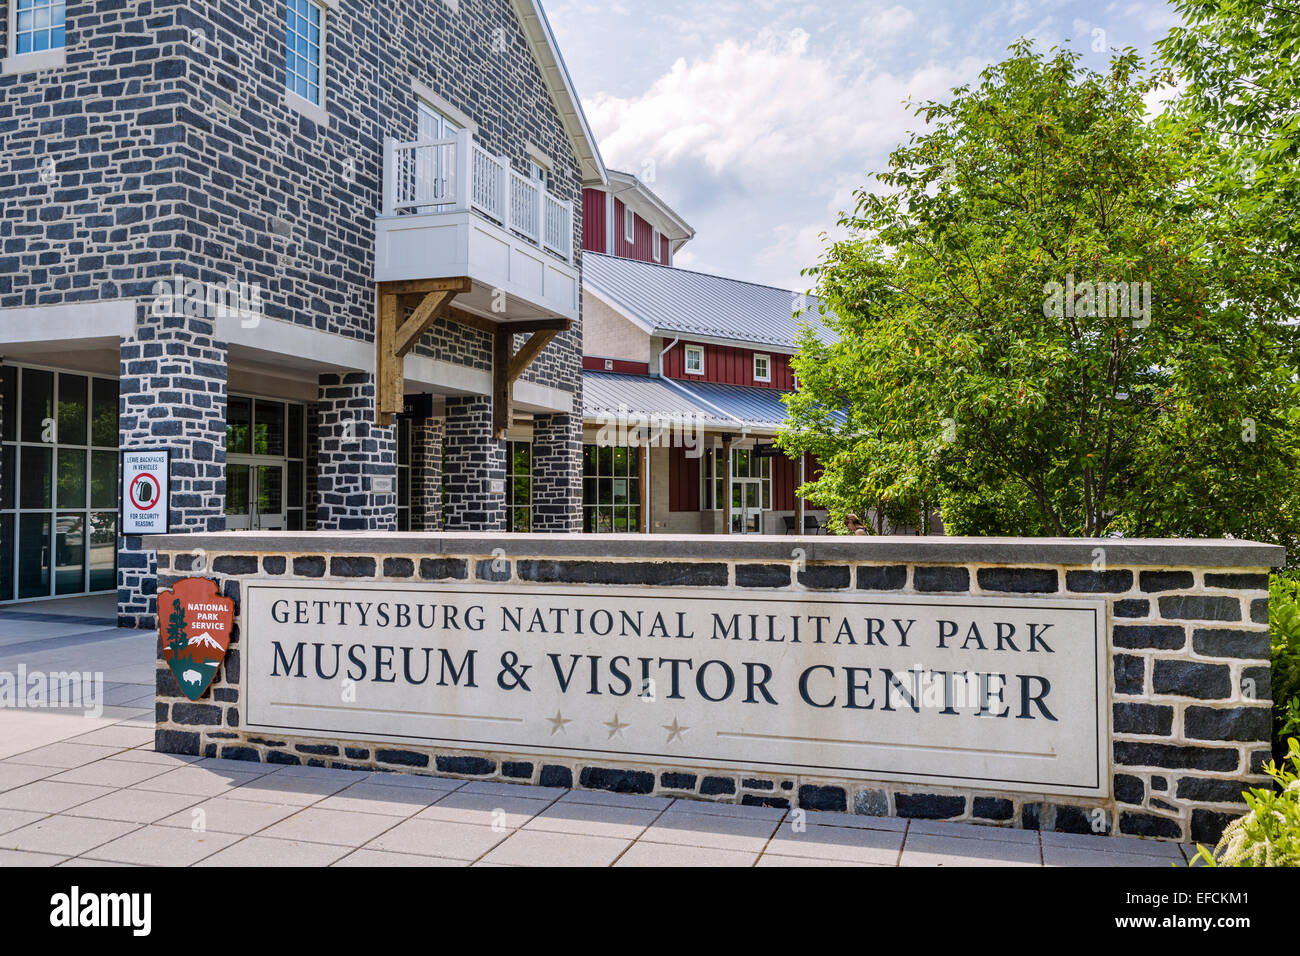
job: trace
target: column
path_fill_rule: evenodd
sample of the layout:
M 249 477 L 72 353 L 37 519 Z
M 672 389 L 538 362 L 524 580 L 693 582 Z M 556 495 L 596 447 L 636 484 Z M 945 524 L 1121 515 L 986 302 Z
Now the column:
M 324 531 L 365 530 L 396 530 L 396 435 L 394 427 L 380 427 L 375 424 L 376 387 L 374 375 L 366 371 L 341 374 L 324 374 L 319 377 L 319 396 L 317 404 L 317 449 L 316 482 L 318 499 L 316 529 Z
M 535 415 L 533 431 L 533 530 L 538 532 L 579 533 L 582 529 L 582 424 L 580 416 L 569 414 Z
M 224 531 L 227 346 L 214 340 L 213 320 L 190 316 L 155 316 L 142 304 L 135 335 L 120 345 L 119 442 L 121 449 L 171 450 L 170 500 L 171 530 L 176 533 Z M 118 575 L 118 626 L 145 628 L 156 627 L 156 557 L 146 536 L 119 536 Z
M 411 530 L 428 531 L 440 531 L 443 527 L 442 498 L 443 490 L 442 464 L 445 421 L 443 417 L 436 415 L 428 419 L 411 422 Z
M 445 461 L 442 479 L 446 489 L 446 502 L 443 519 L 446 531 L 504 531 L 506 524 L 504 485 L 506 470 L 506 443 L 493 437 L 491 399 L 485 396 L 454 397 L 446 399 L 445 438 Z

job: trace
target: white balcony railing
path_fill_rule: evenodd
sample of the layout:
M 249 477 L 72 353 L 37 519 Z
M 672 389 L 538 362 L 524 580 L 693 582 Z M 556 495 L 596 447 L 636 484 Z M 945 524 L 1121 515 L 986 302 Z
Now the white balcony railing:
M 385 142 L 385 162 L 383 214 L 390 217 L 405 212 L 417 213 L 474 210 L 535 245 L 572 264 L 573 204 L 553 196 L 539 183 L 514 170 L 505 156 L 494 157 L 476 143 L 467 129 L 450 138 L 403 142 L 388 137 Z

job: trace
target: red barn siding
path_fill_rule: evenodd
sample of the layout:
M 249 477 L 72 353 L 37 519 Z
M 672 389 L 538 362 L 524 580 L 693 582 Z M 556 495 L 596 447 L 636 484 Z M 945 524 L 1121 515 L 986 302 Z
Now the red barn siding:
M 772 465 L 773 495 L 773 510 L 784 511 L 796 511 L 795 489 L 799 484 L 797 461 L 781 456 L 774 459 Z M 807 455 L 805 461 L 805 480 L 810 481 L 822 472 L 813 455 Z M 812 502 L 805 500 L 805 509 L 810 510 L 816 507 Z
M 606 253 L 606 218 L 606 194 L 600 190 L 587 188 L 583 190 L 583 250 Z
M 794 379 L 788 355 L 778 353 L 764 352 L 760 349 L 745 349 L 704 343 L 704 375 L 685 374 L 685 345 L 694 343 L 680 342 L 665 354 L 664 367 L 666 376 L 680 379 L 774 388 L 785 391 L 794 391 Z M 771 382 L 756 381 L 753 376 L 753 356 L 756 352 L 769 355 Z
M 687 457 L 685 448 L 678 446 L 671 447 L 669 475 L 669 512 L 694 512 L 700 510 L 700 459 L 696 457 Z
M 583 356 L 583 370 L 606 371 L 627 374 L 649 375 L 649 363 L 618 359 L 609 359 L 613 364 L 613 368 L 605 368 L 606 359 L 602 357 L 590 356 Z
M 655 262 L 653 255 L 653 227 L 646 221 L 634 213 L 634 237 L 632 243 L 625 240 L 624 203 L 615 197 L 614 204 L 614 241 L 613 252 L 615 256 L 647 262 Z

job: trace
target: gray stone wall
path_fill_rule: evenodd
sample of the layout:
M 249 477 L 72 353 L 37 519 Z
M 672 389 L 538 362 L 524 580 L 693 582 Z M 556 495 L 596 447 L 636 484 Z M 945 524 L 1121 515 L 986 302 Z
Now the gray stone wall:
M 582 422 L 580 411 L 575 414 L 557 414 L 535 417 L 533 435 L 533 530 L 540 532 L 580 532 L 582 528 L 582 465 L 581 452 Z
M 441 531 L 443 526 L 442 501 L 442 460 L 445 425 L 443 417 L 435 416 L 428 419 L 413 421 L 411 431 L 411 530 L 432 531 Z
M 136 336 L 122 343 L 119 389 L 119 447 L 171 451 L 170 512 L 172 531 L 208 532 L 224 530 L 227 351 L 223 343 L 213 341 L 213 323 L 205 319 L 180 316 L 156 317 L 146 314 L 138 320 Z M 119 627 L 155 627 L 154 558 L 148 537 L 124 536 L 118 558 Z
M 320 376 L 320 398 L 316 405 L 317 456 L 315 470 L 315 483 L 317 504 L 316 527 L 321 530 L 396 530 L 397 478 L 395 428 L 375 425 L 376 386 L 374 376 L 370 372 Z
M 506 442 L 493 437 L 491 399 L 477 397 L 447 398 L 444 431 L 445 455 L 442 478 L 446 495 L 443 523 L 446 531 L 504 531 L 506 526 L 504 483 L 506 472 Z
M 663 587 L 702 586 L 772 592 L 832 591 L 877 594 L 1091 597 L 1106 601 L 1110 659 L 1112 798 L 1092 799 L 725 769 L 706 771 L 635 759 L 548 757 L 316 738 L 269 738 L 240 730 L 238 635 L 208 701 L 189 704 L 160 659 L 158 673 L 158 750 L 274 762 L 437 774 L 755 804 L 982 823 L 999 826 L 1214 841 L 1227 821 L 1245 811 L 1241 789 L 1268 783 L 1261 770 L 1270 753 L 1267 563 L 1272 553 L 1242 566 L 1121 564 L 1099 571 L 1087 564 L 889 559 L 860 560 L 842 543 L 803 539 L 696 542 L 659 536 L 608 543 L 601 554 L 586 540 L 538 535 L 470 540 L 432 535 L 397 550 L 353 539 L 345 543 L 286 538 L 260 553 L 232 554 L 212 566 L 225 593 L 239 599 L 239 576 L 290 580 L 326 577 L 343 581 L 470 581 Z M 159 573 L 164 586 L 189 571 L 192 545 L 173 537 Z M 796 545 L 806 549 L 807 564 L 772 558 Z M 1018 549 L 1003 541 L 984 546 L 989 556 Z M 1018 547 L 1031 560 L 1041 546 L 1027 540 Z M 494 561 L 491 549 L 508 545 L 508 557 Z M 1112 559 L 1142 543 L 1117 544 Z M 950 557 L 968 545 L 949 546 Z M 221 544 L 197 538 L 203 548 Z

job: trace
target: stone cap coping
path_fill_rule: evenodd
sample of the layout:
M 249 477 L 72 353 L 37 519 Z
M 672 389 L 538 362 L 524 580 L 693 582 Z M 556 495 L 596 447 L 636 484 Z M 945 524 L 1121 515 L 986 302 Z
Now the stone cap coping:
M 1270 568 L 1284 565 L 1286 554 L 1283 546 L 1233 539 L 1020 538 L 925 536 L 681 535 L 601 534 L 487 534 L 480 532 L 318 532 L 242 531 L 142 536 L 143 548 L 169 552 L 330 554 L 429 555 L 490 555 L 494 549 L 504 549 L 506 558 L 531 557 L 548 558 L 742 560 L 789 562 L 794 548 L 804 549 L 803 559 L 810 562 L 983 563 L 1014 565 L 1091 565 L 1102 548 L 1107 566 L 1228 567 Z

